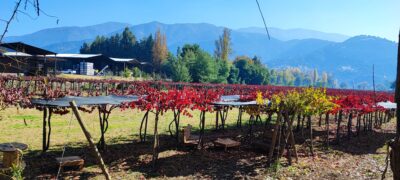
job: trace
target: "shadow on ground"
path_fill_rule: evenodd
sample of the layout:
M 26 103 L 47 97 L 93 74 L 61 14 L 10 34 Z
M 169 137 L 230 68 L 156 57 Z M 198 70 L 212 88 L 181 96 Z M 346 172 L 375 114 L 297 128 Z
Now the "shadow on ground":
M 181 176 L 185 177 L 202 178 L 225 179 L 256 177 L 268 169 L 267 164 L 266 151 L 256 151 L 249 145 L 247 136 L 248 128 L 246 126 L 241 129 L 232 126 L 223 131 L 206 131 L 207 142 L 210 142 L 218 137 L 229 137 L 241 141 L 242 145 L 240 149 L 231 149 L 226 152 L 221 149 L 214 148 L 211 143 L 207 143 L 205 150 L 196 150 L 192 148 L 187 148 L 177 147 L 177 142 L 168 135 L 161 135 L 160 140 L 160 155 L 154 170 L 151 161 L 152 155 L 152 136 L 148 137 L 148 142 L 142 143 L 131 139 L 138 139 L 136 135 L 124 138 L 115 138 L 106 140 L 108 144 L 106 148 L 102 153 L 103 158 L 110 169 L 111 173 L 126 172 L 138 172 L 146 178 L 153 177 L 177 177 Z M 383 132 L 379 130 L 375 130 L 370 132 L 363 132 L 357 137 L 353 136 L 349 139 L 343 137 L 340 144 L 335 144 L 332 139 L 335 135 L 332 127 L 330 148 L 339 151 L 355 155 L 377 153 L 378 149 L 383 147 L 385 142 L 396 135 L 391 132 Z M 42 178 L 56 178 L 58 167 L 54 159 L 62 154 L 61 147 L 56 147 L 43 155 L 40 155 L 40 151 L 32 151 L 26 154 L 24 158 L 27 164 L 24 174 L 27 179 Z M 62 172 L 62 177 L 78 177 L 81 179 L 86 179 L 100 175 L 100 171 L 86 171 L 86 169 L 96 165 L 96 161 L 91 152 L 86 142 L 69 144 L 66 150 L 66 156 L 81 156 L 85 161 L 85 167 L 83 171 L 74 171 Z M 315 144 L 317 149 L 325 148 L 326 131 L 322 128 L 316 127 L 314 131 Z M 306 133 L 303 138 L 300 132 L 295 132 L 296 144 L 305 144 L 307 137 Z M 262 135 L 263 125 L 259 124 L 257 133 Z M 305 148 L 298 151 L 305 152 Z

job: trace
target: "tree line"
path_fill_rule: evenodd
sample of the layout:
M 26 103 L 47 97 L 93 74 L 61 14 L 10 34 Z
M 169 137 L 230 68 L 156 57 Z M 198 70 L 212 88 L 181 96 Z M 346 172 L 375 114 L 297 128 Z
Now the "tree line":
M 319 78 L 317 69 L 310 71 L 305 71 L 298 68 L 270 69 L 262 63 L 261 57 L 256 56 L 252 57 L 246 56 L 238 56 L 233 59 L 229 59 L 232 54 L 231 31 L 225 27 L 220 37 L 215 42 L 215 47 L 214 54 L 211 54 L 202 49 L 198 44 L 186 44 L 178 48 L 175 53 L 170 52 L 167 47 L 167 40 L 166 35 L 159 30 L 154 35 L 150 35 L 139 40 L 136 37 L 127 27 L 121 34 L 118 33 L 109 37 L 101 36 L 97 36 L 93 42 L 83 44 L 80 50 L 81 54 L 99 53 L 111 57 L 134 58 L 142 62 L 146 62 L 150 65 L 143 67 L 140 71 L 138 67 L 127 68 L 119 74 L 126 77 L 133 76 L 137 76 L 140 74 L 147 74 L 155 78 L 168 79 L 177 82 L 227 83 L 232 84 L 271 85 L 300 86 L 337 87 L 338 83 L 331 74 L 323 72 Z

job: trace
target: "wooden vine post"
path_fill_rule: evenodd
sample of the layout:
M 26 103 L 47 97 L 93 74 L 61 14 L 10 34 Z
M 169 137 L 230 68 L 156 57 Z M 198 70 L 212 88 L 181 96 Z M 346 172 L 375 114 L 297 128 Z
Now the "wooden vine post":
M 390 165 L 393 172 L 393 179 L 400 179 L 400 31 L 399 34 L 398 54 L 397 65 L 397 74 L 396 78 L 395 99 L 396 104 L 397 102 L 396 113 L 396 118 L 397 122 L 396 127 L 396 135 L 395 139 L 390 142 L 389 145 L 392 149 L 390 153 Z
M 46 128 L 47 124 L 47 121 L 46 123 L 47 115 L 47 109 L 48 111 L 47 107 L 44 107 L 43 112 L 43 123 L 42 127 L 43 125 L 42 129 L 43 127 L 42 132 L 43 130 L 42 134 L 43 138 L 42 136 L 42 150 L 44 153 L 47 149 L 47 143 L 46 145 L 47 139 L 46 141 L 47 135 L 46 136 L 47 132 Z
M 107 180 L 111 180 L 108 170 L 93 140 L 91 136 L 91 135 L 87 129 L 85 124 L 84 123 L 78 110 L 78 108 L 75 102 L 74 101 L 70 101 L 72 102 L 69 102 L 70 106 L 72 109 L 80 125 L 80 126 L 86 137 L 92 150 L 93 150 L 93 154 L 94 154 L 104 175 Z
M 159 142 L 158 125 L 160 111 L 158 110 L 156 110 L 155 117 L 154 134 L 153 154 L 152 158 L 153 168 L 155 168 L 159 153 L 158 150 L 159 152 Z

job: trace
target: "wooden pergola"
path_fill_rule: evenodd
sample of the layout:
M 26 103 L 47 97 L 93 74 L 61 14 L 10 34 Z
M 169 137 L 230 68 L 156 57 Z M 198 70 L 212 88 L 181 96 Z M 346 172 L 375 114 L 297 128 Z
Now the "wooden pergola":
M 43 138 L 42 151 L 45 152 L 49 149 L 50 144 L 51 126 L 51 118 L 53 113 L 55 109 L 60 108 L 70 108 L 70 102 L 74 101 L 77 105 L 77 107 L 81 107 L 85 106 L 96 107 L 98 111 L 100 126 L 101 137 L 98 143 L 99 148 L 104 149 L 105 145 L 105 133 L 107 132 L 109 121 L 108 123 L 109 116 L 112 110 L 120 106 L 125 103 L 134 102 L 139 100 L 139 96 L 122 96 L 111 95 L 107 96 L 98 96 L 86 97 L 68 96 L 52 100 L 38 99 L 32 100 L 32 104 L 39 108 L 43 108 Z

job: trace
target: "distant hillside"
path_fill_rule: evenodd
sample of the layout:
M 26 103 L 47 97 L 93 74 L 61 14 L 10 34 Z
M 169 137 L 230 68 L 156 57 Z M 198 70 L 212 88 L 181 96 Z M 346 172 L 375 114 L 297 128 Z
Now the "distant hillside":
M 326 71 L 333 74 L 341 81 L 349 84 L 361 82 L 365 81 L 371 84 L 372 80 L 372 64 L 375 64 L 377 83 L 387 85 L 395 79 L 395 74 L 397 50 L 397 43 L 377 37 L 367 36 L 358 36 L 350 38 L 344 35 L 332 33 L 326 33 L 312 30 L 298 29 L 284 30 L 276 28 L 270 28 L 272 38 L 269 41 L 263 28 L 243 28 L 236 30 L 232 30 L 233 53 L 231 56 L 233 58 L 238 55 L 258 56 L 262 58 L 262 62 L 273 68 L 278 68 L 290 66 L 298 66 L 307 69 L 312 69 L 316 68 L 320 71 Z M 58 52 L 71 53 L 77 53 L 83 42 L 91 42 L 98 35 L 103 35 L 108 36 L 121 32 L 127 25 L 134 33 L 138 40 L 153 33 L 159 28 L 167 35 L 167 44 L 171 52 L 175 53 L 178 47 L 188 43 L 197 43 L 204 49 L 212 54 L 214 50 L 214 42 L 222 32 L 223 27 L 205 23 L 194 23 L 166 24 L 157 22 L 153 22 L 131 26 L 130 24 L 111 22 L 98 25 L 83 27 L 65 27 L 46 29 L 30 34 L 21 36 L 7 37 L 5 41 L 21 41 Z
M 292 52 L 286 53 L 282 56 L 276 57 L 271 61 L 267 63 L 274 67 L 283 66 L 300 66 L 312 68 L 315 67 L 319 69 L 334 73 L 337 78 L 348 83 L 365 81 L 372 85 L 372 65 L 375 64 L 375 76 L 378 83 L 388 83 L 394 81 L 396 70 L 397 43 L 377 37 L 369 36 L 357 36 L 340 43 L 331 43 L 309 52 L 296 55 Z M 299 48 L 292 49 L 291 51 L 299 52 L 301 48 L 308 47 L 301 43 Z
M 290 29 L 284 30 L 286 29 L 272 28 L 268 28 L 270 35 L 275 38 L 281 40 L 286 41 L 290 40 L 311 39 L 317 39 L 330 41 L 337 42 L 342 42 L 349 38 L 351 37 L 345 35 L 334 33 L 328 33 L 312 30 L 296 28 L 298 29 Z M 243 32 L 265 34 L 266 34 L 266 32 L 265 28 L 257 27 L 250 27 L 246 28 L 241 28 L 236 31 Z
M 50 46 L 48 45 L 76 41 L 80 41 L 94 38 L 98 35 L 106 35 L 112 32 L 117 31 L 125 27 L 130 25 L 126 23 L 110 22 L 91 26 L 81 27 L 63 27 L 44 29 L 30 34 L 19 36 L 14 36 L 6 37 L 5 40 L 9 42 L 22 41 L 26 43 L 41 47 Z

